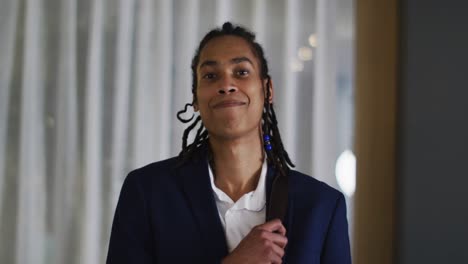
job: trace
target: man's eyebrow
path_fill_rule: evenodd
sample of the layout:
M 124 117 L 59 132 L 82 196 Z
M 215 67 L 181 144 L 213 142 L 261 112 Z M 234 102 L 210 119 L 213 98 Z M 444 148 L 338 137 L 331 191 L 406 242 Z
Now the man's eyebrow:
M 199 67 L 200 69 L 205 66 L 215 66 L 219 63 L 218 62 L 211 60 L 207 60 L 205 61 L 202 63 L 201 63 Z
M 237 57 L 230 60 L 231 65 L 232 64 L 238 64 L 242 62 L 247 62 L 251 64 L 252 65 L 254 65 L 252 61 L 249 58 L 245 57 Z M 200 69 L 205 66 L 217 66 L 219 63 L 217 61 L 211 60 L 206 60 L 202 63 L 201 63 L 199 67 Z
M 238 57 L 231 59 L 231 63 L 236 64 L 238 64 L 245 61 L 251 63 L 249 64 L 253 65 L 253 63 L 249 58 L 245 57 Z

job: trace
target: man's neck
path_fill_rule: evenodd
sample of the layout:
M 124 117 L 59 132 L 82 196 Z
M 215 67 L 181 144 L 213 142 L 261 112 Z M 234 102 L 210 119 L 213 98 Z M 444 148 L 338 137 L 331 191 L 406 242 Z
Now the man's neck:
M 262 166 L 264 159 L 261 139 L 259 134 L 249 138 L 245 138 L 232 140 L 218 139 L 215 137 L 210 137 L 210 144 L 213 154 L 213 166 L 215 181 L 215 185 L 224 192 L 235 202 L 246 193 L 255 190 L 260 176 Z

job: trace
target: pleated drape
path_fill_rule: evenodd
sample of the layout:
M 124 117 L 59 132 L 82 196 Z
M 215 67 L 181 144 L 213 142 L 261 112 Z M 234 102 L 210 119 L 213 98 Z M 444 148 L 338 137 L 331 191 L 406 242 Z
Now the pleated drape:
M 52 231 L 55 242 L 55 253 L 53 258 L 53 263 L 66 263 L 69 259 L 73 259 L 73 249 L 76 245 L 76 239 L 72 239 L 78 234 L 74 230 L 75 223 L 81 222 L 73 220 L 81 215 L 77 211 L 77 201 L 79 197 L 77 194 L 77 188 L 78 178 L 80 174 L 79 167 L 79 143 L 78 104 L 77 91 L 78 87 L 77 80 L 77 38 L 76 34 L 77 22 L 77 5 L 76 0 L 67 0 L 62 2 L 60 10 L 60 43 L 58 53 L 57 92 L 56 107 L 56 127 L 55 160 L 54 164 L 55 168 L 53 180 L 53 211 Z
M 293 0 L 289 1 L 243 0 L 29 0 L 2 0 L 0 7 L 0 263 L 81 263 L 92 264 L 105 262 L 112 218 L 122 184 L 129 171 L 155 161 L 177 155 L 181 149 L 183 132 L 186 126 L 176 120 L 176 112 L 192 101 L 192 87 L 191 60 L 200 39 L 208 30 L 228 20 L 244 25 L 253 30 L 264 47 L 275 89 L 275 106 L 285 146 L 299 170 L 317 177 L 336 187 L 333 165 L 343 143 L 350 145 L 352 133 L 347 132 L 345 140 L 335 140 L 343 136 L 334 125 L 340 112 L 335 110 L 340 94 L 339 72 L 344 71 L 334 57 L 342 42 L 351 43 L 352 39 L 335 38 L 337 25 L 341 22 L 340 3 L 346 0 L 321 1 Z M 298 54 L 300 47 L 307 47 L 315 53 L 312 59 L 303 61 Z M 311 47 L 307 40 L 311 34 L 318 34 L 318 48 Z
M 191 58 L 197 45 L 198 36 L 199 12 L 199 5 L 198 1 L 183 0 L 179 1 L 175 1 L 174 4 L 175 9 L 181 11 L 177 14 L 178 18 L 174 20 L 173 31 L 173 65 L 185 65 L 181 67 L 174 67 L 173 69 L 174 75 L 171 101 L 173 106 L 172 110 L 176 110 L 181 110 L 186 103 L 191 103 L 192 99 L 191 86 L 192 88 L 191 63 Z M 171 137 L 171 145 L 172 155 L 178 154 L 182 146 L 181 137 Z M 172 135 L 181 135 L 186 126 L 178 122 L 172 122 L 171 131 Z M 173 111 L 172 113 L 171 120 L 175 117 L 174 113 L 177 113 Z M 189 46 L 194 47 L 191 49 L 185 48 Z
M 297 78 L 298 72 L 291 70 L 291 65 L 296 62 L 296 54 L 299 47 L 298 30 L 299 32 L 299 20 L 298 13 L 299 5 L 297 0 L 292 0 L 290 1 L 284 1 L 284 7 L 285 11 L 284 28 L 287 29 L 283 38 L 284 44 L 283 63 L 282 67 L 283 77 L 283 81 L 278 92 L 277 100 L 281 110 L 278 114 L 279 119 L 283 122 L 281 133 L 284 143 L 293 160 L 297 157 L 296 146 L 297 142 L 295 139 L 297 135 L 295 129 L 285 129 L 288 128 L 297 127 L 298 118 L 298 113 L 302 108 L 292 107 L 297 105 L 299 93 L 298 92 L 298 83 Z
M 12 76 L 14 65 L 15 44 L 18 9 L 18 1 L 10 1 L 3 4 L 2 8 L 0 10 L 0 35 L 4 37 L 0 38 L 0 62 L 0 154 L 2 158 L 0 158 L 0 193 L 4 193 L 6 179 L 5 174 L 7 159 L 2 157 L 6 157 L 7 145 L 7 138 L 10 95 L 10 88 L 12 85 Z M 3 220 L 2 216 L 4 209 L 2 206 L 4 197 L 0 194 L 0 226 Z M 0 241 L 0 249 L 2 245 Z
M 105 52 L 104 37 L 104 20 L 105 12 L 103 0 L 93 0 L 90 5 L 91 6 L 88 40 L 88 48 L 86 68 L 85 93 L 84 113 L 83 166 L 83 187 L 85 191 L 83 199 L 80 250 L 81 248 L 80 263 L 94 263 L 98 260 L 101 261 L 101 257 L 102 251 L 100 245 L 101 235 L 102 197 L 103 153 L 102 142 L 104 134 L 103 129 L 103 71 L 104 63 L 102 54 Z
M 316 12 L 317 20 L 317 45 L 314 87 L 315 86 L 313 101 L 313 115 L 315 124 L 321 124 L 313 126 L 313 171 L 314 175 L 321 180 L 328 180 L 329 184 L 337 187 L 335 178 L 328 178 L 329 172 L 334 170 L 337 152 L 336 138 L 338 133 L 336 132 L 337 122 L 336 96 L 337 92 L 336 45 L 336 34 L 334 30 L 336 26 L 335 18 L 336 16 L 337 0 L 317 0 L 317 8 Z
M 116 57 L 114 85 L 115 93 L 113 99 L 113 119 L 111 149 L 110 188 L 110 199 L 112 202 L 106 211 L 110 219 L 112 217 L 121 186 L 126 172 L 126 161 L 129 157 L 128 152 L 129 151 L 127 142 L 129 134 L 127 129 L 130 123 L 129 109 L 132 106 L 128 100 L 131 94 L 132 66 L 133 37 L 135 8 L 135 1 L 131 0 L 119 0 L 118 13 L 119 18 L 117 28 L 115 57 Z
M 45 263 L 46 246 L 43 242 L 47 239 L 46 234 L 46 204 L 45 139 L 44 134 L 45 126 L 43 113 L 45 92 L 44 81 L 44 71 L 42 67 L 43 55 L 42 50 L 44 43 L 42 32 L 44 23 L 43 18 L 42 1 L 30 0 L 24 2 L 25 15 L 24 30 L 23 53 L 21 72 L 21 103 L 19 136 L 18 181 L 18 205 L 16 230 L 17 234 L 16 241 L 16 263 Z

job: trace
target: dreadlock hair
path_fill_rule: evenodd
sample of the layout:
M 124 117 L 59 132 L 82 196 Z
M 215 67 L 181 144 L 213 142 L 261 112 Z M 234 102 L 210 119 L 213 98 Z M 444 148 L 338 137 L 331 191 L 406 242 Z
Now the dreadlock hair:
M 290 159 L 288 154 L 284 148 L 281 138 L 279 130 L 277 126 L 277 120 L 273 105 L 269 100 L 271 93 L 271 78 L 269 74 L 268 65 L 261 45 L 255 41 L 255 34 L 240 26 L 234 26 L 229 22 L 225 22 L 222 27 L 214 29 L 207 33 L 201 41 L 196 51 L 191 63 L 192 75 L 192 88 L 193 102 L 185 105 L 185 108 L 177 113 L 177 117 L 182 123 L 187 123 L 193 120 L 194 116 L 188 119 L 181 118 L 181 114 L 186 113 L 188 106 L 193 106 L 197 101 L 196 93 L 197 85 L 197 67 L 199 63 L 201 51 L 209 41 L 215 38 L 225 36 L 235 36 L 244 39 L 250 46 L 260 65 L 260 76 L 262 80 L 267 80 L 262 119 L 262 130 L 264 135 L 269 135 L 272 149 L 267 152 L 267 162 L 280 172 L 280 174 L 286 176 L 289 169 L 288 165 L 294 168 L 294 165 Z M 196 150 L 201 146 L 207 144 L 209 137 L 208 132 L 201 121 L 201 117 L 199 115 L 186 129 L 183 134 L 182 150 L 179 154 L 179 164 L 183 164 L 192 157 Z M 187 142 L 188 135 L 198 124 L 200 124 L 193 142 L 189 144 Z

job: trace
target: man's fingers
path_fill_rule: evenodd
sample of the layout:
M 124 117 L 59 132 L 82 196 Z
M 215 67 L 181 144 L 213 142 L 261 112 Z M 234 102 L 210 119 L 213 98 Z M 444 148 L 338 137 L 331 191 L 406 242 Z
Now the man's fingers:
M 288 241 L 286 237 L 282 235 L 274 233 L 269 233 L 269 240 L 271 241 L 277 245 L 282 248 L 286 248 L 285 247 Z
M 276 255 L 278 255 L 281 259 L 284 255 L 284 251 L 283 247 L 278 246 L 277 244 L 273 244 L 272 248 Z
M 237 258 L 237 260 L 246 259 L 254 259 L 258 262 L 267 261 L 267 263 L 275 263 L 282 264 L 282 258 L 285 254 L 284 249 L 288 241 L 285 235 L 286 230 L 279 219 L 275 219 L 253 228 L 249 234 L 243 239 L 230 255 L 233 260 Z
M 269 249 L 267 258 L 272 262 L 270 263 L 276 263 L 281 264 L 282 262 L 282 257 L 284 254 L 284 250 L 277 246 L 273 244 L 271 248 Z
M 264 230 L 259 230 L 260 234 L 260 238 L 261 237 L 267 241 L 270 241 L 275 244 L 283 248 L 286 246 L 287 242 L 287 238 L 284 236 L 280 234 L 276 233 L 272 233 L 268 231 Z
M 275 230 L 273 232 L 280 234 L 283 236 L 286 236 L 286 228 L 281 224 L 282 225 L 278 225 L 280 226 Z
M 272 263 L 275 264 L 282 264 L 282 258 L 276 255 L 272 257 Z
M 261 225 L 257 226 L 257 228 L 271 232 L 278 233 L 284 236 L 286 235 L 286 230 L 279 219 L 275 219 L 270 221 L 269 221 Z

